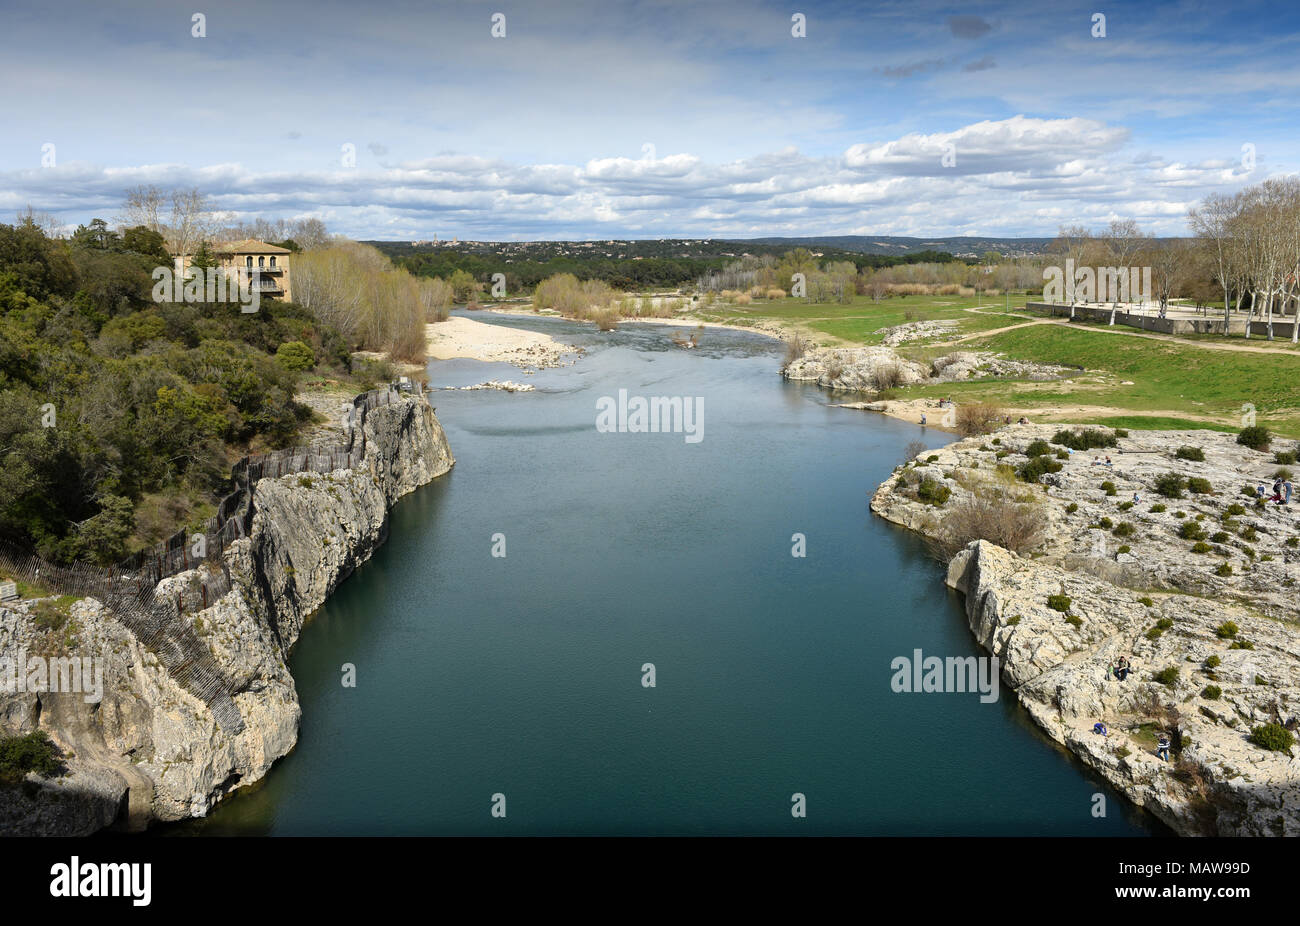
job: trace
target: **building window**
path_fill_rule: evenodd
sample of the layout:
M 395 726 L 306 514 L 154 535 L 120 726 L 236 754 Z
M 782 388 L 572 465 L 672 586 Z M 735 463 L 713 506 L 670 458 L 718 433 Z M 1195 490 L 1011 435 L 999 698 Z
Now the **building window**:
M 265 261 L 265 257 L 258 257 L 258 267 L 260 268 L 264 267 Z
M 276 266 L 276 256 L 271 256 L 270 259 L 270 266 L 273 270 Z
M 246 265 L 248 269 L 251 269 L 253 265 L 252 258 L 251 256 L 246 258 Z

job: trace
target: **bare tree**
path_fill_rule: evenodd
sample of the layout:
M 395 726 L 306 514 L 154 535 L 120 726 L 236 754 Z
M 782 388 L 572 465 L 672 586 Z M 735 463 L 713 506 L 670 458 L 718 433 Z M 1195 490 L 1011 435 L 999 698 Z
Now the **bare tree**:
M 186 190 L 173 190 L 170 194 L 171 212 L 168 230 L 168 249 L 173 255 L 191 254 L 199 243 L 212 235 L 215 230 L 215 223 L 206 208 L 206 198 L 196 187 Z
M 119 219 L 119 225 L 124 228 L 142 226 L 166 236 L 166 229 L 162 219 L 162 212 L 167 202 L 167 194 L 159 187 L 152 185 L 142 185 L 126 190 L 122 213 Z
M 1129 264 L 1133 257 L 1147 245 L 1147 238 L 1133 219 L 1112 221 L 1103 237 L 1112 265 L 1119 269 L 1120 274 L 1129 274 Z M 1115 291 L 1112 295 L 1112 307 L 1109 324 L 1113 325 L 1119 305 L 1119 293 Z
M 20 210 L 16 216 L 16 224 L 20 226 L 30 226 L 40 229 L 47 238 L 61 237 L 63 224 L 57 217 L 50 213 L 44 212 L 36 212 L 30 204 L 24 210 Z
M 1234 260 L 1232 230 L 1232 221 L 1238 211 L 1235 197 L 1212 193 L 1200 206 L 1189 211 L 1189 225 L 1211 256 L 1214 275 L 1224 293 L 1224 333 L 1227 334 L 1231 313 L 1231 291 L 1235 279 L 1233 264 Z

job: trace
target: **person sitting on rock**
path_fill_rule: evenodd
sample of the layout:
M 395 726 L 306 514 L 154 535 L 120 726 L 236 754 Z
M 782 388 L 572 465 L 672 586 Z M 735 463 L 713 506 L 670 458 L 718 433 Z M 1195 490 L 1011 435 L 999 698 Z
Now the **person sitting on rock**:
M 1157 756 L 1162 760 L 1168 762 L 1169 758 L 1170 739 L 1166 733 L 1160 733 L 1157 744 Z
M 1107 726 L 1101 721 L 1094 723 L 1093 732 L 1101 735 L 1104 737 L 1108 737 L 1109 733 Z

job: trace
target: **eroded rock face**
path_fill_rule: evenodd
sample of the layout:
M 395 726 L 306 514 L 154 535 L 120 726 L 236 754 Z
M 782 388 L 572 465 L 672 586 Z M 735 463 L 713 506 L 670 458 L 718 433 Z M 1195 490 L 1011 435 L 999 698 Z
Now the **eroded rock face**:
M 411 398 L 370 411 L 365 420 L 367 452 L 361 468 L 324 474 L 296 474 L 257 483 L 252 530 L 227 552 L 234 588 L 211 606 L 185 615 L 231 681 L 244 729 L 233 737 L 220 729 L 207 705 L 182 688 L 121 623 L 91 598 L 72 604 L 73 641 L 38 628 L 28 613 L 33 604 L 0 609 L 0 652 L 64 648 L 83 656 L 104 656 L 104 700 L 90 705 L 78 693 L 0 694 L 0 718 L 7 733 L 46 730 L 64 755 L 65 776 L 49 781 L 30 776 L 20 789 L 0 789 L 0 832 L 40 835 L 90 833 L 114 823 L 140 829 L 152 820 L 171 821 L 204 815 L 230 790 L 257 781 L 295 745 L 301 711 L 286 659 L 308 617 L 384 539 L 389 507 L 401 497 L 449 470 L 454 462 L 441 427 L 423 398 Z M 183 573 L 161 582 L 157 594 L 170 595 L 190 584 L 191 575 Z
M 937 383 L 959 382 L 975 378 L 1006 377 L 1035 380 L 1055 379 L 1069 372 L 1063 367 L 1011 360 L 990 352 L 957 351 L 937 358 L 928 365 L 904 358 L 887 346 L 869 346 L 857 348 L 817 348 L 792 361 L 783 371 L 784 377 L 797 381 L 814 382 L 824 387 L 849 391 L 875 391 L 926 382 Z
M 965 594 L 968 622 L 979 643 L 1000 659 L 1004 679 L 1040 727 L 1181 834 L 1300 835 L 1300 748 L 1272 753 L 1247 740 L 1253 727 L 1275 723 L 1300 733 L 1300 627 L 1293 589 L 1300 572 L 1300 558 L 1286 541 L 1298 533 L 1292 507 L 1272 505 L 1257 508 L 1239 489 L 1276 469 L 1270 456 L 1236 445 L 1232 435 L 1198 432 L 1135 432 L 1113 448 L 1073 454 L 1050 485 L 1021 484 L 1015 491 L 1034 495 L 1047 540 L 1035 558 L 1023 558 L 983 540 L 968 545 L 949 562 L 948 583 Z M 951 488 L 952 496 L 939 508 L 925 503 L 895 475 L 874 493 L 872 509 L 890 520 L 934 536 L 942 530 L 942 512 L 988 485 L 997 465 L 1017 466 L 1031 440 L 1050 440 L 1058 427 L 1014 426 L 923 453 L 910 470 Z M 1208 480 L 1213 492 L 1166 499 L 1155 492 L 1156 479 L 1170 472 Z M 1154 730 L 1176 728 L 1186 742 L 1167 764 L 1154 756 Z M 1196 541 L 1178 534 L 1184 523 L 1203 525 L 1210 553 L 1190 552 Z M 1135 669 L 1123 683 L 1107 673 L 1123 655 Z M 1174 456 L 1181 447 L 1201 448 L 1205 461 L 1190 461 Z M 1098 720 L 1110 726 L 1109 738 L 1091 732 Z M 1233 574 L 1218 574 L 1226 561 Z

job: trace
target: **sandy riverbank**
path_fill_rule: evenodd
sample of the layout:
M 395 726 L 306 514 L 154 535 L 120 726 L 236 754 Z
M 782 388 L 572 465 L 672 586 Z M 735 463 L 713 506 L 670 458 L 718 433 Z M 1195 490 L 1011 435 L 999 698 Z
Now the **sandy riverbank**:
M 430 358 L 439 360 L 463 358 L 492 362 L 507 362 L 527 371 L 562 366 L 574 362 L 575 358 L 566 358 L 566 355 L 583 353 L 581 348 L 559 342 L 549 335 L 531 331 L 494 325 L 455 315 L 445 321 L 426 325 L 427 354 Z

